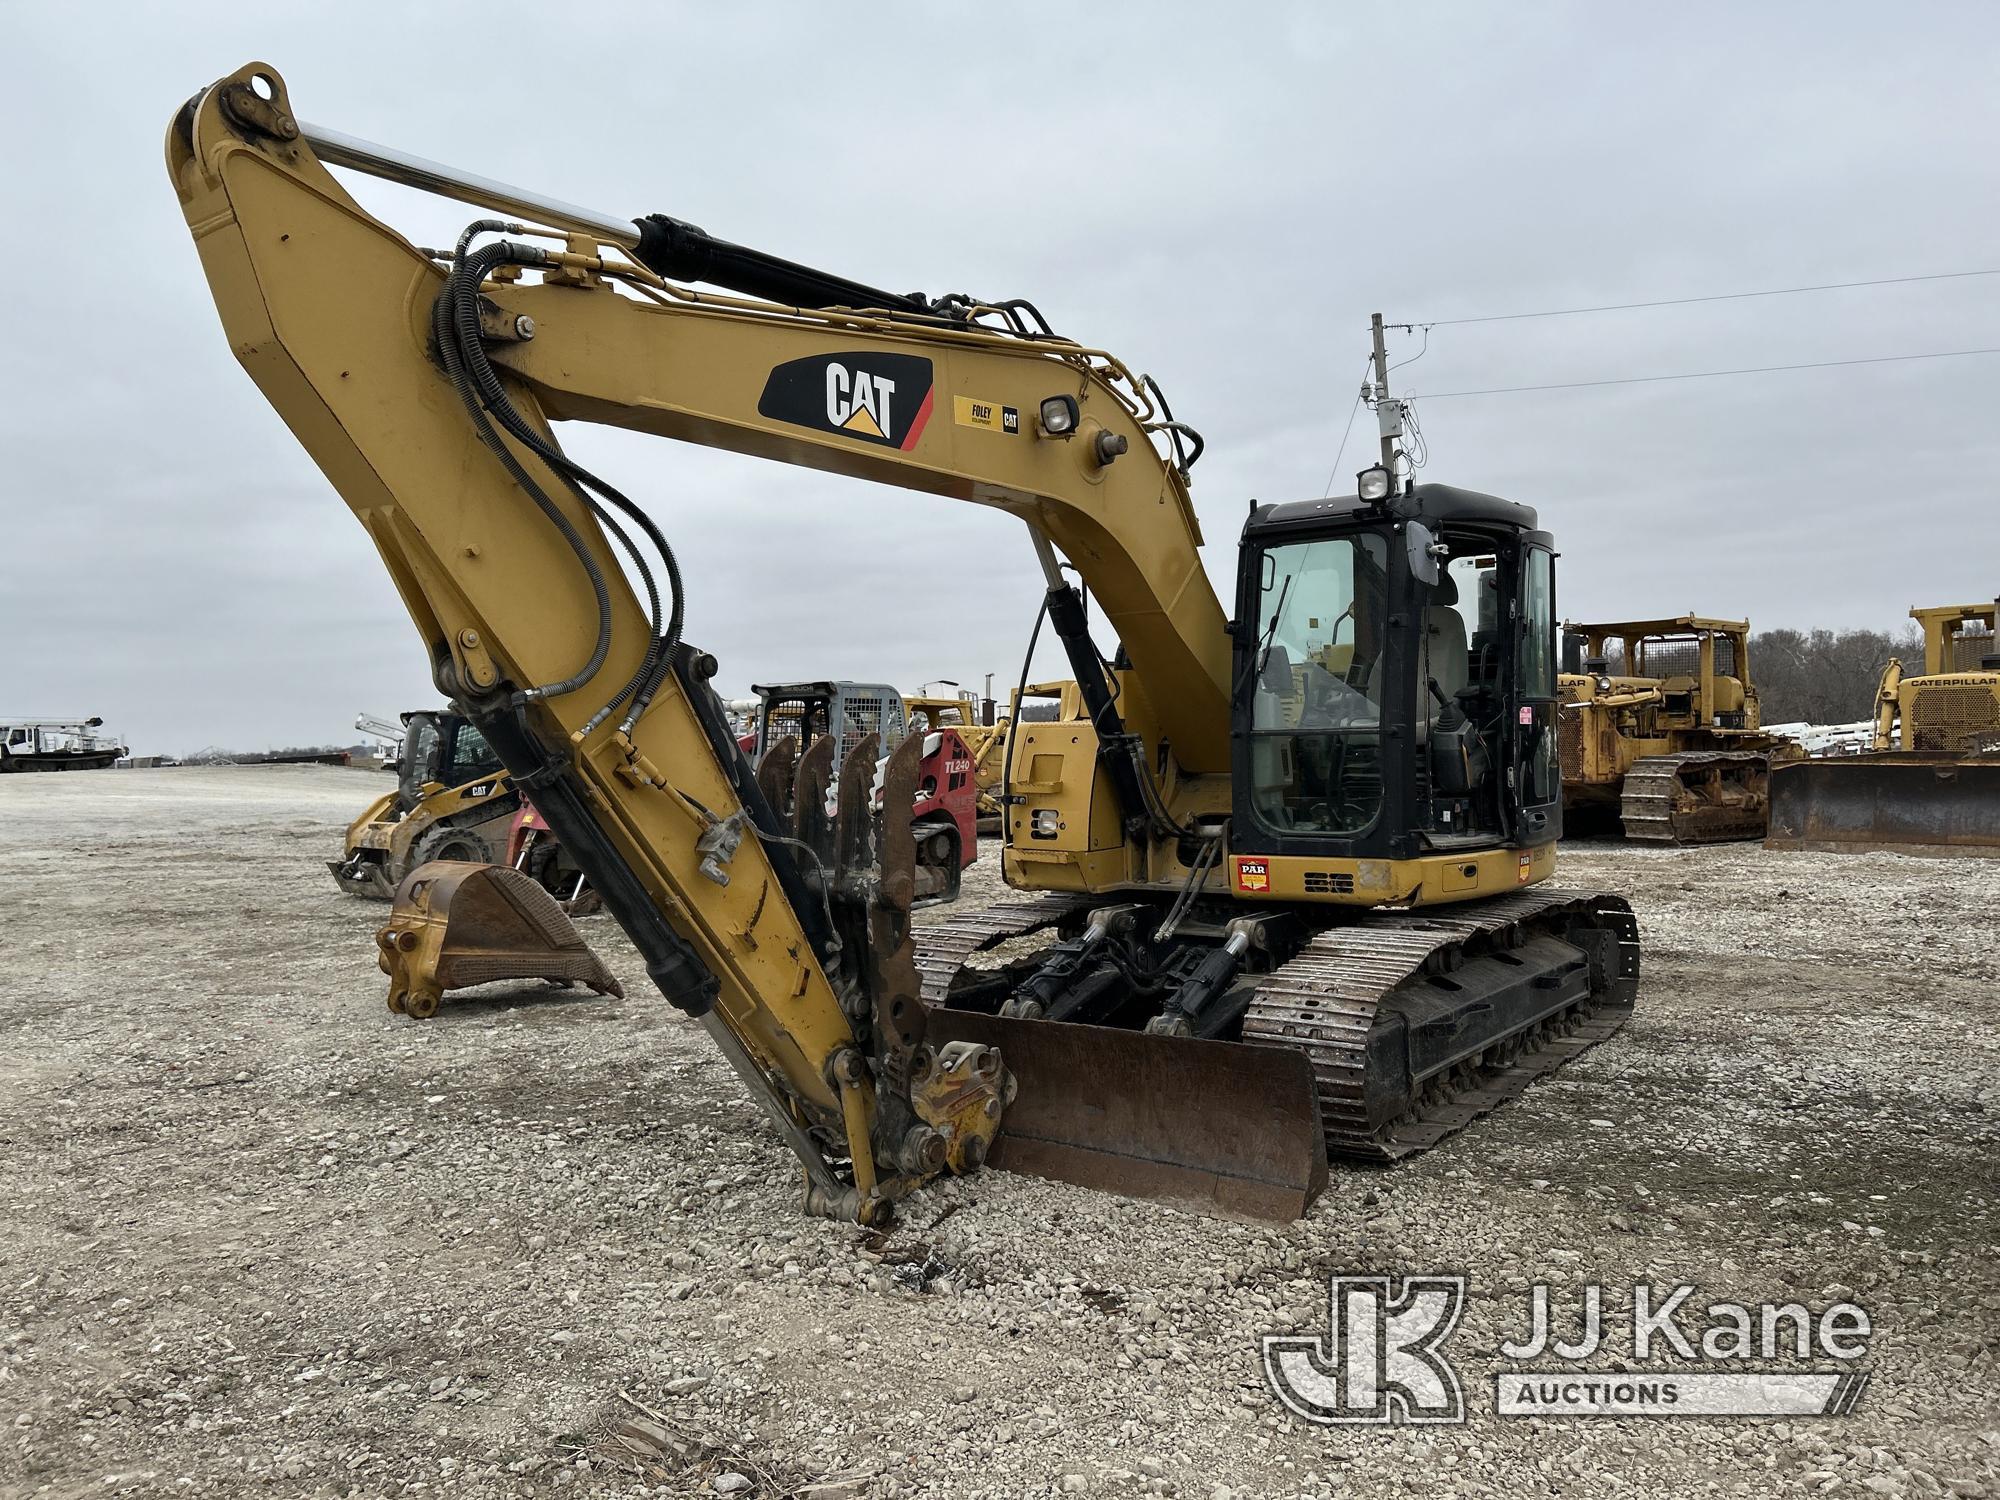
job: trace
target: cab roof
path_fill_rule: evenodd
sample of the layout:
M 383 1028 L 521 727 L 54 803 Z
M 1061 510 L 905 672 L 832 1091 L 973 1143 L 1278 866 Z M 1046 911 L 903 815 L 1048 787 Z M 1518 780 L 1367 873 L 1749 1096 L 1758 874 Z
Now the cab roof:
M 1706 633 L 1746 634 L 1750 623 L 1746 620 L 1732 620 L 1684 614 L 1676 617 L 1605 623 L 1564 623 L 1565 630 L 1591 635 L 1636 637 Z
M 1431 525 L 1456 521 L 1494 523 L 1531 532 L 1539 527 L 1535 509 L 1494 496 L 1445 484 L 1422 483 L 1380 505 L 1349 495 L 1254 506 L 1245 525 L 1245 535 L 1311 529 L 1373 519 L 1386 513 L 1397 520 L 1419 520 Z

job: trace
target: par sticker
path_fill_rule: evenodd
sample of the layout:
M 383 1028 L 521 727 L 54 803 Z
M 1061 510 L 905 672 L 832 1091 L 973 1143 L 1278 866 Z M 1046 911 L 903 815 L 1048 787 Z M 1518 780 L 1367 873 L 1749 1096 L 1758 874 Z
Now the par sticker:
M 1234 857 L 1235 881 L 1237 889 L 1247 892 L 1267 892 L 1270 888 L 1268 862 L 1264 858 Z
M 1529 853 L 1523 852 L 1518 856 L 1517 873 L 1517 884 L 1527 884 L 1531 877 L 1531 857 Z

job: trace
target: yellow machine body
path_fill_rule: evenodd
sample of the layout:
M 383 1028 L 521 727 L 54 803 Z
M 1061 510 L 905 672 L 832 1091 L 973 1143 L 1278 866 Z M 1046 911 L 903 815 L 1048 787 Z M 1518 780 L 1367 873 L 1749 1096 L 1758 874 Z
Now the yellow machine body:
M 1565 626 L 1573 667 L 1586 664 L 1602 670 L 1565 671 L 1559 679 L 1564 700 L 1560 747 L 1566 817 L 1579 830 L 1615 815 L 1629 837 L 1676 843 L 1763 837 L 1770 767 L 1805 755 L 1793 741 L 1763 732 L 1758 694 L 1750 673 L 1748 621 L 1689 616 Z
M 1455 1026 L 1397 1015 L 1433 1061 L 1404 1078 L 1398 1111 L 1462 1087 L 1483 1067 L 1526 1079 L 1520 1050 L 1569 1036 L 1602 998 L 1628 1009 L 1636 978 L 1636 925 L 1617 899 L 1533 889 L 1553 872 L 1553 824 L 1472 836 L 1386 831 L 1413 856 L 1351 861 L 1239 853 L 1229 836 L 1245 641 L 1209 583 L 1187 482 L 1186 436 L 1152 385 L 1106 353 L 1028 326 L 1021 304 L 921 304 L 847 283 L 809 304 L 697 290 L 654 269 L 750 263 L 760 286 L 824 286 L 826 275 L 707 238 L 678 219 L 615 220 L 420 163 L 404 179 L 536 219 L 545 229 L 484 219 L 451 255 L 421 249 L 359 207 L 321 159 L 381 163 L 380 152 L 303 127 L 275 70 L 251 63 L 190 100 L 168 130 L 167 164 L 233 352 L 369 534 L 408 610 L 441 690 L 476 722 L 636 946 L 661 993 L 705 1026 L 805 1166 L 812 1210 L 869 1219 L 935 1172 L 982 1162 L 1016 1090 L 1074 1101 L 1120 1089 L 1091 1065 L 1090 1026 L 1065 1027 L 1064 1046 L 1023 1045 L 1043 1074 L 1016 1080 L 1001 1063 L 1010 1028 L 1044 1023 L 997 1013 L 982 1034 L 930 1043 L 910 919 L 912 842 L 907 820 L 870 815 L 871 736 L 836 777 L 829 740 L 750 770 L 708 684 L 716 664 L 662 628 L 630 581 L 608 527 L 608 488 L 555 448 L 554 423 L 591 421 L 996 508 L 1023 521 L 1049 583 L 1049 612 L 1077 673 L 1097 670 L 1063 558 L 1088 585 L 1092 616 L 1120 642 L 1085 711 L 1008 732 L 1005 878 L 1069 921 L 1064 893 L 1101 898 L 1084 941 L 1164 942 L 1183 921 L 1226 958 L 1257 951 L 1272 915 L 1310 970 L 1299 994 L 1393 970 L 1417 988 L 1461 961 L 1525 1008 L 1514 1032 L 1453 1048 Z M 1397 501 L 1411 521 L 1407 564 L 1401 519 L 1359 507 L 1371 607 L 1437 567 L 1415 542 L 1427 517 L 1552 607 L 1553 544 L 1524 507 L 1443 486 L 1415 486 Z M 1325 1179 L 1227 1124 L 1231 1095 L 1204 1098 L 1206 1130 L 1180 1086 L 1129 1114 L 1129 1132 L 1091 1161 L 1172 1155 L 1175 1181 L 1219 1183 L 1282 1157 L 1280 1191 L 1225 1196 L 1296 1212 Z M 1388 1103 L 1350 1092 L 1273 990 L 1244 1026 L 1283 1051 L 1285 1066 L 1253 1045 L 1235 1071 L 1278 1121 L 1349 1110 L 1358 1141 L 1393 1155 Z M 1436 753 L 1471 733 L 1448 706 L 1369 740 L 1363 761 L 1403 777 L 1418 750 L 1452 774 L 1488 776 L 1468 752 Z M 1553 665 L 1508 739 L 1553 806 Z M 1200 1075 L 1207 1040 L 1128 1033 L 1132 1083 Z M 1369 664 L 1351 649 L 1299 664 L 1277 698 L 1318 672 L 1351 704 Z M 885 761 L 881 805 L 910 805 L 918 740 Z M 1271 547 L 1326 526 L 1308 506 L 1270 509 Z M 1302 829 L 1339 816 L 1315 785 L 1293 790 Z M 1022 1111 L 1058 1130 L 1097 1117 L 1087 1108 Z M 1410 928 L 1368 914 L 1413 904 L 1442 914 Z M 1547 962 L 1540 982 L 1489 951 L 1509 948 Z M 1525 640 L 1504 652 L 1553 663 L 1553 641 Z M 1254 665 L 1274 685 L 1285 668 L 1265 646 Z M 477 234 L 529 236 L 466 253 Z M 1405 724 L 1415 675 L 1395 679 Z
M 1875 749 L 1979 754 L 2000 751 L 2000 644 L 1996 644 L 1996 604 L 1983 604 L 1913 608 L 1909 614 L 1922 630 L 1925 656 L 1922 675 L 1907 675 L 1900 661 L 1889 662 L 1877 692 Z

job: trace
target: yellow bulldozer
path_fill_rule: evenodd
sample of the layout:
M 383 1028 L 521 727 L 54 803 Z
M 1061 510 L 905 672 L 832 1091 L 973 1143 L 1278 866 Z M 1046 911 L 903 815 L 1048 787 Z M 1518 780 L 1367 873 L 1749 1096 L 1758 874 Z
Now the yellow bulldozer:
M 1784 768 L 1773 780 L 1769 848 L 1881 849 L 1920 854 L 2000 856 L 2000 643 L 1995 640 L 2000 604 L 1915 607 L 1909 613 L 1923 633 L 1923 673 L 1908 674 L 1899 658 L 1886 664 L 1875 696 L 1873 751 L 1862 755 L 1820 758 Z
M 1749 667 L 1748 622 L 1688 615 L 1650 620 L 1565 625 L 1560 755 L 1567 826 L 1577 832 L 1617 825 L 1629 839 L 1675 844 L 1761 839 L 1766 833 L 1771 767 L 1805 755 L 1794 741 L 1762 731 L 1759 702 Z
M 252 63 L 197 93 L 169 125 L 166 162 L 233 352 L 369 532 L 410 614 L 435 681 L 478 728 L 623 929 L 660 994 L 705 1029 L 803 1166 L 808 1211 L 872 1223 L 935 1174 L 994 1164 L 1246 1216 L 1296 1217 L 1328 1182 L 1328 1151 L 1383 1162 L 1428 1147 L 1619 1028 L 1637 999 L 1639 928 L 1625 900 L 1552 884 L 1561 827 L 1554 539 L 1527 506 L 1446 484 L 1412 484 L 1397 454 L 1357 475 L 1352 495 L 1252 506 L 1239 536 L 1230 605 L 1210 585 L 1188 483 L 1204 443 L 1145 375 L 1055 330 L 1025 299 L 889 292 L 723 239 L 679 218 L 585 209 L 302 121 L 275 69 Z M 556 443 L 563 421 L 597 422 L 997 508 L 1022 524 L 1084 716 L 1044 725 L 1015 751 L 1001 869 L 1022 899 L 915 928 L 912 805 L 923 739 L 908 735 L 884 761 L 871 734 L 836 764 L 832 736 L 752 764 L 732 738 L 710 657 L 685 638 L 678 560 L 653 513 Z M 339 165 L 478 205 L 455 245 L 422 248 L 367 212 L 332 174 Z M 416 995 L 453 959 L 448 864 L 411 873 L 436 899 L 382 949 L 394 982 Z M 980 951 L 1028 937 L 1040 948 L 994 971 L 968 963 Z

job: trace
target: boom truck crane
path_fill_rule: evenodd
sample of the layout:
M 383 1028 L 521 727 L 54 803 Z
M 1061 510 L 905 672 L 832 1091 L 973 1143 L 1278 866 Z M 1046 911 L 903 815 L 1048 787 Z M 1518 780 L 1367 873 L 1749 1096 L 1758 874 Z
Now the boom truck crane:
M 1423 1147 L 1621 1024 L 1637 991 L 1637 924 L 1618 897 L 1549 888 L 1560 825 L 1552 539 L 1526 506 L 1373 469 L 1347 498 L 1252 506 L 1242 535 L 1232 620 L 1207 582 L 1187 477 L 1202 445 L 1146 376 L 1053 332 L 1030 302 L 889 293 L 724 241 L 663 214 L 631 220 L 565 204 L 301 122 L 275 69 L 252 63 L 197 94 L 169 125 L 166 160 L 233 351 L 372 536 L 424 643 L 437 685 L 479 728 L 632 940 L 661 994 L 704 1026 L 805 1166 L 809 1211 L 870 1221 L 931 1175 L 994 1163 L 1259 1216 L 1296 1216 L 1325 1184 L 1327 1147 L 1382 1159 Z M 710 683 L 716 663 L 684 639 L 679 564 L 653 516 L 561 451 L 553 423 L 595 421 L 999 508 L 1024 522 L 1087 718 L 1038 725 L 1011 744 L 1004 877 L 1036 898 L 912 933 L 909 821 L 868 816 L 873 743 L 853 747 L 831 819 L 832 740 L 821 739 L 787 777 L 740 754 Z M 448 251 L 414 246 L 350 198 L 330 164 L 433 190 L 486 210 Z M 962 962 L 980 948 L 1039 930 L 1046 953 L 983 981 Z M 918 739 L 889 758 L 880 805 L 908 806 Z M 1067 559 L 1119 643 L 1108 662 L 1092 641 Z

